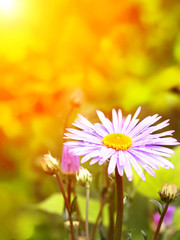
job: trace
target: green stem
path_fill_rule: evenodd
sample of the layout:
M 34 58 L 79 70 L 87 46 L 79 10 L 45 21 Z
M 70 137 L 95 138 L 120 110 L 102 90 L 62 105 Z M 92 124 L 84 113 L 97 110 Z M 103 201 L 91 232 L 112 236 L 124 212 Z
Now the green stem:
M 71 206 L 71 191 L 72 183 L 71 176 L 68 176 L 68 190 L 67 188 L 68 192 L 68 201 Z
M 112 191 L 112 192 L 110 196 L 108 209 L 109 215 L 109 223 L 108 236 L 108 240 L 114 239 L 114 220 L 115 204 L 115 197 L 114 199 L 115 193 L 114 195 L 115 191 L 113 190 L 115 190 L 113 186 Z
M 89 202 L 90 188 L 89 184 L 86 184 L 86 219 L 85 226 L 86 236 L 86 240 L 89 240 L 89 227 L 88 220 L 89 206 Z
M 166 203 L 166 204 L 161 215 L 157 228 L 155 233 L 154 240 L 157 240 L 158 238 L 158 237 L 162 223 L 165 215 L 169 206 L 169 203 Z
M 119 175 L 117 168 L 116 168 L 115 172 L 116 178 L 117 197 L 117 213 L 116 220 L 115 235 L 114 240 L 121 240 L 122 231 L 123 217 L 123 177 Z
M 68 212 L 70 225 L 71 233 L 71 240 L 75 240 L 76 239 L 75 237 L 73 224 L 71 214 L 70 205 L 68 201 L 68 198 L 66 196 L 63 185 L 61 178 L 59 174 L 56 174 L 56 176 L 58 183 L 60 187 L 60 189 L 64 198 L 66 208 Z
M 79 206 L 78 201 L 77 199 L 76 206 L 76 210 L 78 221 L 80 222 L 80 226 L 82 226 L 83 231 L 85 232 L 85 223 L 82 218 Z M 72 190 L 74 197 L 77 195 L 76 192 L 76 187 L 75 189 L 76 181 L 75 184 L 73 186 Z M 80 232 L 80 227 L 79 229 L 79 235 L 81 231 Z

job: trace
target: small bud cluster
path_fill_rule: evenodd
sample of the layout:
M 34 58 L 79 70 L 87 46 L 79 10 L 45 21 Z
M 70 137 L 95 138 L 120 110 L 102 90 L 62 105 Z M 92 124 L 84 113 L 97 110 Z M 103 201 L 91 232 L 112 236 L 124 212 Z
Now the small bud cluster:
M 169 184 L 166 182 L 165 182 L 162 187 L 159 193 L 160 197 L 163 202 L 169 203 L 173 201 L 174 201 L 175 197 L 176 199 L 177 193 L 177 186 L 174 184 Z
M 56 158 L 52 157 L 50 153 L 45 155 L 44 156 L 41 160 L 41 165 L 45 173 L 50 174 L 48 175 L 53 175 L 58 173 L 60 169 L 60 166 L 58 160 Z
M 82 167 L 80 167 L 80 169 L 78 173 L 76 174 L 76 178 L 79 183 L 84 186 L 89 186 L 91 184 L 92 180 L 92 174 L 86 169 Z

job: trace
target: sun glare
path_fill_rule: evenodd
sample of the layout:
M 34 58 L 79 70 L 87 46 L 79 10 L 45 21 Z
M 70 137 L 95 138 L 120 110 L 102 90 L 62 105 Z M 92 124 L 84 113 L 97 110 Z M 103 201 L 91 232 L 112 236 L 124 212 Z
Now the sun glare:
M 15 8 L 15 1 L 13 0 L 0 0 L 0 10 L 3 12 L 7 12 L 5 13 L 12 12 Z

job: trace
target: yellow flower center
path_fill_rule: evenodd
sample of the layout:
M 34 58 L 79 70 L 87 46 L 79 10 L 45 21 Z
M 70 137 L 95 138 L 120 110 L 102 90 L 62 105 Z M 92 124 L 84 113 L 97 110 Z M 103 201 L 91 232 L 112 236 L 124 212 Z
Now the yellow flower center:
M 113 133 L 106 135 L 102 140 L 102 141 L 104 145 L 105 146 L 109 148 L 112 148 L 118 150 L 126 150 L 130 148 L 132 144 L 132 142 L 131 138 L 123 134 L 117 133 Z

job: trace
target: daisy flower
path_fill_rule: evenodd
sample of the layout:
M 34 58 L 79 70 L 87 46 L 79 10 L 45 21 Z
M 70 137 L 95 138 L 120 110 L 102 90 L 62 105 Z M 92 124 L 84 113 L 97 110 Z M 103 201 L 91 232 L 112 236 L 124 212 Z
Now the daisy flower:
M 108 174 L 110 174 L 114 171 L 116 167 L 120 176 L 123 176 L 123 170 L 130 182 L 133 179 L 132 168 L 133 167 L 143 181 L 145 178 L 142 168 L 146 170 L 150 174 L 155 177 L 156 175 L 153 169 L 158 169 L 159 166 L 167 169 L 174 168 L 174 165 L 163 157 L 171 157 L 174 152 L 173 150 L 163 146 L 164 145 L 178 145 L 178 141 L 171 136 L 174 131 L 167 131 L 160 133 L 153 133 L 169 125 L 168 120 L 162 122 L 156 125 L 153 125 L 162 117 L 157 115 L 149 116 L 139 122 L 138 116 L 140 112 L 141 108 L 139 107 L 132 118 L 131 113 L 124 119 L 122 115 L 122 111 L 119 109 L 117 113 L 115 109 L 112 110 L 112 122 L 107 118 L 105 116 L 101 111 L 97 110 L 97 114 L 101 122 L 93 124 L 86 119 L 86 118 L 79 114 L 79 119 L 72 124 L 80 130 L 70 128 L 68 129 L 69 133 L 65 133 L 65 138 L 71 139 L 74 141 L 66 142 L 65 144 L 71 147 L 71 151 L 75 154 L 83 157 L 80 162 L 83 163 L 91 159 L 90 164 L 94 164 L 98 162 L 100 166 L 107 161 L 109 161 L 108 170 Z

